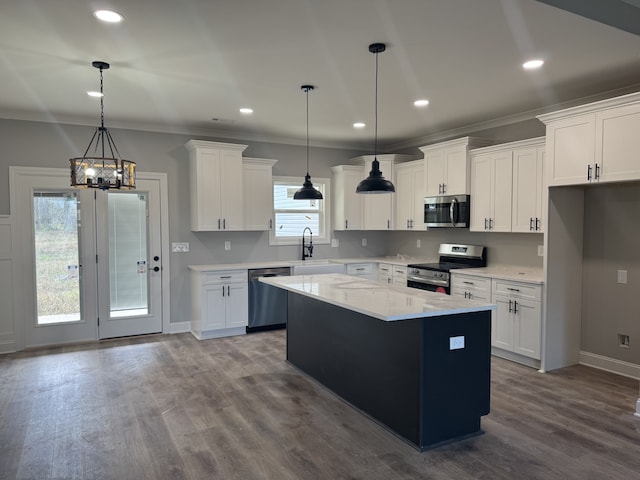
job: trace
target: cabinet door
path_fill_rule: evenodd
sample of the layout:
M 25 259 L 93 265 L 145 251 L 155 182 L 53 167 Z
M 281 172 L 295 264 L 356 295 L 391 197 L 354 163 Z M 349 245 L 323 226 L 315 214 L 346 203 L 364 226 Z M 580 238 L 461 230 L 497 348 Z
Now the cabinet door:
M 242 175 L 243 171 L 242 165 L 241 152 L 237 151 L 230 151 L 220 150 L 220 201 L 221 207 L 222 229 L 237 231 L 243 229 L 243 191 L 242 187 L 243 181 Z
M 425 160 L 426 177 L 426 189 L 425 196 L 430 197 L 442 195 L 441 187 L 444 182 L 445 174 L 445 163 L 444 148 L 440 149 L 436 149 L 425 152 L 424 156 Z
M 333 209 L 332 207 L 334 230 L 362 230 L 363 226 L 363 199 L 364 195 L 357 194 L 356 189 L 359 182 L 364 178 L 360 166 L 340 166 L 332 167 L 333 177 L 332 193 Z
M 202 299 L 203 303 L 202 310 L 202 330 L 204 331 L 225 328 L 226 308 L 226 293 L 225 286 L 221 284 L 219 285 L 208 285 L 203 287 L 203 294 Z
M 395 230 L 411 230 L 411 222 L 414 218 L 414 197 L 413 193 L 414 175 L 413 167 L 400 165 L 396 167 L 396 217 Z
M 492 315 L 492 345 L 505 350 L 513 351 L 514 325 L 514 317 L 509 304 L 510 298 L 502 295 L 495 295 L 493 300 L 497 307 L 494 317 Z
M 229 328 L 248 326 L 248 285 L 245 283 L 234 283 L 225 285 L 226 291 L 225 290 L 226 308 L 226 327 Z
M 243 230 L 255 230 L 260 231 L 269 230 L 272 224 L 273 208 L 273 198 L 272 169 L 271 165 L 262 166 L 262 165 L 247 164 L 243 166 L 243 187 L 244 191 L 243 222 Z
M 539 360 L 541 357 L 540 353 L 541 347 L 541 303 L 528 300 L 516 299 L 517 305 L 514 305 L 516 311 L 515 315 L 513 351 L 516 353 Z
M 512 232 L 542 232 L 542 221 L 543 169 L 544 152 L 542 146 L 515 150 L 513 156 L 513 195 Z
M 460 195 L 469 194 L 470 190 L 470 182 L 469 177 L 470 173 L 470 169 L 467 150 L 467 145 L 462 146 L 448 147 L 444 149 L 444 176 L 443 180 L 444 186 L 444 194 L 449 195 Z
M 490 226 L 490 231 L 501 232 L 511 232 L 512 208 L 512 151 L 507 151 L 494 154 L 492 158 L 491 172 L 492 176 L 491 181 L 491 208 L 492 212 Z
M 423 161 L 421 164 L 413 167 L 413 215 L 411 218 L 411 230 L 425 230 L 426 228 L 424 224 L 424 197 L 426 196 L 425 191 L 425 169 Z
M 598 166 L 600 181 L 624 181 L 640 179 L 640 105 L 634 104 L 598 112 L 596 116 L 596 156 L 595 162 Z
M 561 185 L 584 184 L 589 182 L 588 177 L 589 167 L 595 168 L 595 114 L 587 114 L 555 121 L 547 125 L 546 129 L 548 169 L 548 185 Z M 595 172 L 591 170 L 592 179 Z
M 471 196 L 470 231 L 483 231 L 488 230 L 489 224 L 489 219 L 492 215 L 491 206 L 491 180 L 492 176 L 491 155 L 480 155 L 472 158 L 471 173 L 472 185 Z
M 385 194 L 357 194 L 363 197 L 364 221 L 364 230 L 388 230 L 394 228 L 393 221 L 394 194 L 383 193 Z M 393 162 L 384 160 L 379 160 L 381 170 L 385 178 L 389 179 L 393 178 Z M 363 171 L 364 178 L 369 175 L 372 166 L 366 165 Z
M 203 149 L 193 153 L 190 161 L 191 207 L 191 230 L 196 231 L 211 231 L 218 230 L 218 220 L 222 218 L 220 199 L 220 158 L 219 151 L 214 149 Z

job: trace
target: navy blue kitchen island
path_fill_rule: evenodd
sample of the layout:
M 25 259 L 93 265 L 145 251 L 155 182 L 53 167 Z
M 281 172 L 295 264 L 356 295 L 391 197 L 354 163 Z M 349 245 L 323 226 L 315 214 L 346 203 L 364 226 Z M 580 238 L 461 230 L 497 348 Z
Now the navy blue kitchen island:
M 308 276 L 265 278 L 266 283 L 288 290 L 287 360 L 346 401 L 420 450 L 426 449 L 481 433 L 481 417 L 488 414 L 490 409 L 490 355 L 491 311 L 494 305 L 455 299 L 448 296 L 401 287 L 389 286 L 338 274 Z

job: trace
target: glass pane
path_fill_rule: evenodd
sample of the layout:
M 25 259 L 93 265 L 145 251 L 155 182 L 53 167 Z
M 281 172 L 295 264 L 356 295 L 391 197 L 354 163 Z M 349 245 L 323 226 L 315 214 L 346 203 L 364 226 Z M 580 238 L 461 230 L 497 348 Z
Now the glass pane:
M 34 192 L 34 217 L 37 321 L 38 325 L 77 321 L 81 320 L 80 295 L 79 242 L 79 205 L 75 193 L 56 193 Z
M 312 231 L 314 235 L 318 235 L 319 229 L 319 214 L 307 213 L 281 213 L 275 212 L 275 223 L 276 227 L 274 231 L 276 237 L 301 237 L 305 227 L 309 227 Z
M 147 209 L 147 194 L 133 193 L 108 193 L 109 223 L 110 317 L 118 317 L 144 315 L 148 314 L 148 285 L 147 270 L 148 266 Z
M 320 202 L 316 200 L 294 200 L 293 196 L 297 190 L 301 189 L 301 185 L 294 185 L 274 184 L 274 210 L 295 210 L 318 211 L 320 206 Z M 315 185 L 315 187 L 322 191 L 322 185 Z

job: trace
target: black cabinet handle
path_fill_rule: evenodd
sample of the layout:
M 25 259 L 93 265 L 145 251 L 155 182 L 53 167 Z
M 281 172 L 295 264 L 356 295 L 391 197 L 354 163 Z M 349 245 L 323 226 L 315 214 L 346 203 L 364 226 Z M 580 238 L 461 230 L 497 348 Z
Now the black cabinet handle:
M 592 168 L 590 164 L 588 166 L 587 176 L 587 180 L 590 181 L 591 181 L 591 172 Z
M 227 285 L 227 296 L 230 296 L 230 287 L 231 286 Z
M 226 219 L 223 219 L 223 229 L 226 229 Z
M 508 312 L 512 312 L 512 300 L 509 300 L 509 307 Z
M 533 225 L 534 221 L 533 217 L 530 217 L 530 230 L 531 232 L 534 228 Z
M 513 313 L 517 313 L 518 312 L 517 307 L 518 306 L 517 301 L 514 301 L 514 308 Z
M 220 231 L 221 227 L 221 221 L 222 220 L 218 219 L 218 228 Z
M 595 173 L 594 178 L 595 180 L 599 180 L 600 174 L 600 167 L 596 162 L 595 167 Z
M 540 230 L 540 224 L 541 222 L 539 218 L 537 217 L 536 216 L 535 223 L 535 229 L 536 231 Z
M 153 268 L 154 273 L 155 272 L 158 272 L 160 269 L 161 268 L 157 266 Z

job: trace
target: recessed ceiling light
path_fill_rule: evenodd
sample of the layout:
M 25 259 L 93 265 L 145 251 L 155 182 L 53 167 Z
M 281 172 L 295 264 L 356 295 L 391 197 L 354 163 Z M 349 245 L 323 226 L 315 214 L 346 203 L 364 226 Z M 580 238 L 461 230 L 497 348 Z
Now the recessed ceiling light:
M 103 93 L 96 91 L 87 91 L 87 95 L 91 96 L 92 97 L 102 97 L 103 95 Z
M 365 123 L 361 122 L 357 122 L 353 124 L 353 126 L 354 128 L 361 129 L 365 127 L 366 125 Z
M 240 108 L 239 112 L 240 111 L 243 114 L 251 114 L 253 113 L 253 109 L 249 108 Z
M 100 20 L 105 22 L 112 23 L 118 23 L 123 20 L 123 16 L 117 12 L 109 10 L 94 10 L 94 16 Z
M 532 70 L 540 68 L 544 63 L 544 61 L 539 59 L 534 59 L 526 62 L 522 65 L 524 69 L 528 70 Z
M 429 105 L 429 100 L 425 99 L 419 99 L 415 101 L 414 102 L 414 106 L 419 107 L 424 107 L 428 105 Z

